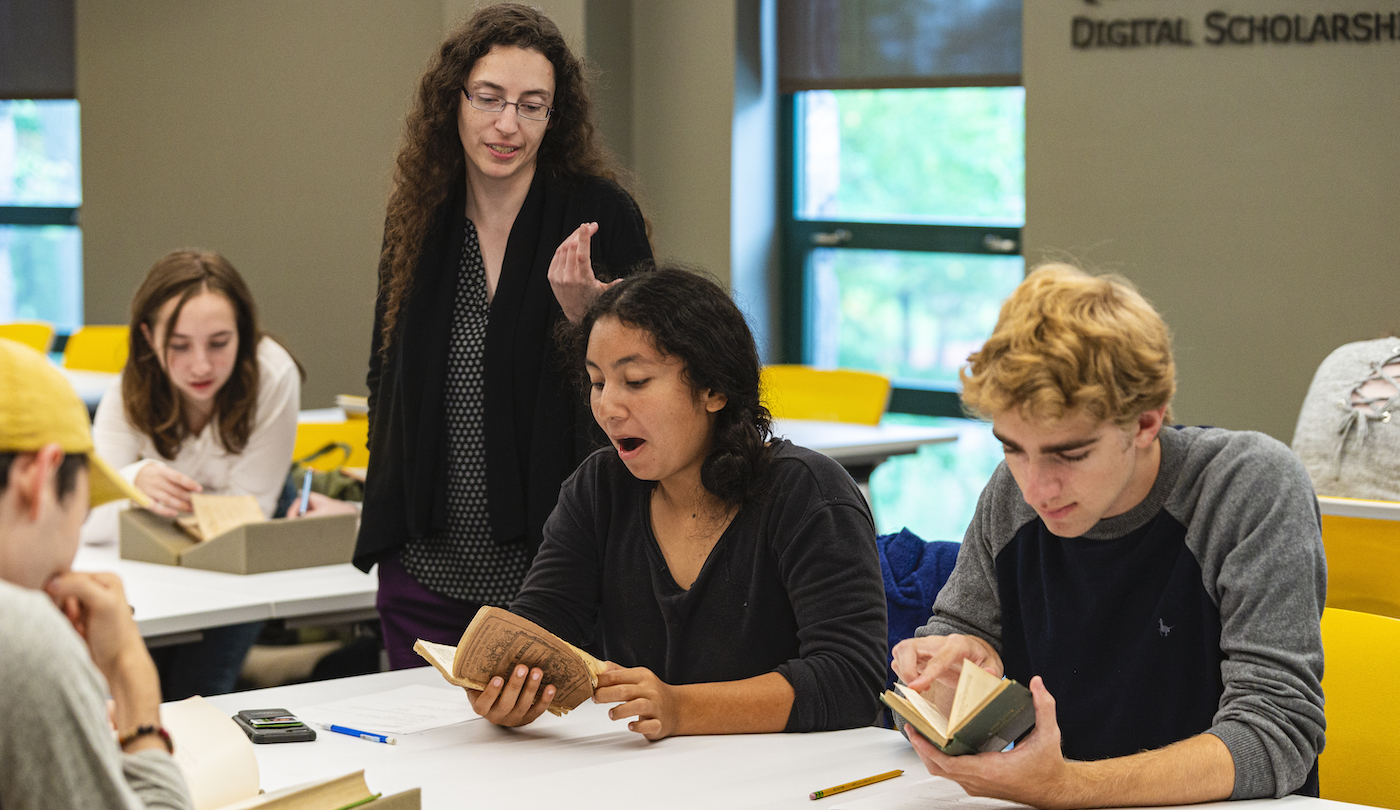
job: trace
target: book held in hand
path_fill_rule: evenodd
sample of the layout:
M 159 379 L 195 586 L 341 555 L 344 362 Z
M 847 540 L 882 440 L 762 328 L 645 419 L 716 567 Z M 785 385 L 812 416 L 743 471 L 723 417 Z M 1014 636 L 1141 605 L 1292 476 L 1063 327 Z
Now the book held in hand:
M 437 669 L 449 683 L 475 690 L 484 690 L 493 677 L 509 678 L 517 665 L 541 669 L 543 674 L 541 686 L 554 685 L 556 692 L 548 711 L 561 716 L 592 696 L 597 684 L 597 675 L 605 669 L 605 664 L 586 652 L 564 641 L 535 623 L 497 607 L 484 606 L 477 612 L 455 648 L 419 639 L 413 649 Z
M 1030 690 L 1013 680 L 998 678 L 968 660 L 964 660 L 958 683 L 952 697 L 951 707 L 946 715 L 928 697 L 902 684 L 896 684 L 897 692 L 888 690 L 881 695 L 881 701 L 941 750 L 950 755 L 999 751 L 1026 735 L 1035 726 L 1035 711 Z

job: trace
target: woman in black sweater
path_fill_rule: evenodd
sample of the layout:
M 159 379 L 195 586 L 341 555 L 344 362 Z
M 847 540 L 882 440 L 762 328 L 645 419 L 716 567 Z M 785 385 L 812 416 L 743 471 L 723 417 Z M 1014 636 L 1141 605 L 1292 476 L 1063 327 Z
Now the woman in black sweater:
M 355 563 L 364 570 L 379 564 L 378 608 L 391 667 L 422 666 L 411 649 L 416 637 L 454 645 L 480 605 L 509 603 L 523 581 L 562 482 L 593 447 L 591 422 L 573 397 L 552 343 L 552 331 L 562 320 L 576 320 L 605 284 L 598 277 L 618 276 L 652 257 L 644 221 L 633 199 L 616 184 L 611 162 L 595 138 L 583 65 L 569 50 L 556 25 L 536 9 L 501 3 L 479 9 L 444 42 L 424 74 L 407 121 L 386 218 L 369 374 L 369 466 Z
M 885 603 L 871 512 L 849 475 L 832 459 L 770 436 L 770 417 L 759 396 L 760 366 L 753 338 L 736 306 L 718 285 L 684 271 L 665 269 L 636 274 L 601 294 L 577 328 L 577 366 L 586 370 L 591 409 L 612 445 L 595 453 L 566 481 L 528 577 L 511 610 L 606 658 L 613 667 L 600 676 L 595 701 L 620 703 L 609 714 L 650 739 L 680 734 L 831 730 L 870 724 L 876 716 L 885 663 Z M 496 679 L 473 698 L 477 712 L 500 725 L 521 725 L 537 718 L 554 697 L 553 686 L 540 683 L 542 672 L 519 669 L 508 679 Z

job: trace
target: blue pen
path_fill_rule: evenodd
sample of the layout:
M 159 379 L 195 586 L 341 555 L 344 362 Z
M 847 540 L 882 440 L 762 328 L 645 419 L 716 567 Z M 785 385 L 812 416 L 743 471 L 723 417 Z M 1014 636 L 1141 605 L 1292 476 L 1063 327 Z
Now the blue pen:
M 376 742 L 393 745 L 397 743 L 397 739 L 384 735 L 331 724 L 317 724 L 322 728 L 333 732 Z
M 300 498 L 299 507 L 299 515 L 305 515 L 309 507 L 312 482 L 312 469 L 307 469 L 305 472 Z

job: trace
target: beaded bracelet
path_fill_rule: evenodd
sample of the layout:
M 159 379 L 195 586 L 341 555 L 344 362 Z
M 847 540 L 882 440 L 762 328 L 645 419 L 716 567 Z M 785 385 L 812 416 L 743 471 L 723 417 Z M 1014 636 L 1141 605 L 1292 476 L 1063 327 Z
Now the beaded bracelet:
M 119 739 L 119 747 L 124 751 L 127 745 L 144 736 L 155 735 L 159 737 L 170 754 L 174 753 L 174 746 L 171 736 L 163 727 L 150 725 L 143 725 Z

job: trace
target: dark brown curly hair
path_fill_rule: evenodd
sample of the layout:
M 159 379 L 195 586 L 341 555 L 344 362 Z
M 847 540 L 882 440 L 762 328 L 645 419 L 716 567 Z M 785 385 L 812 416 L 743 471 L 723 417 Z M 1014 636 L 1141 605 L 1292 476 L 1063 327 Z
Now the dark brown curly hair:
M 233 372 L 215 396 L 213 411 L 222 445 L 229 453 L 238 454 L 245 448 L 255 422 L 259 375 L 257 348 L 262 335 L 258 327 L 256 311 L 249 288 L 231 264 L 219 254 L 205 251 L 183 250 L 167 254 L 155 263 L 136 292 L 132 300 L 128 358 L 122 373 L 122 396 L 127 419 L 132 426 L 150 436 L 158 452 L 166 459 L 173 459 L 189 433 L 184 403 L 163 369 L 159 357 L 167 352 L 171 328 L 165 330 L 165 346 L 151 346 L 143 332 L 155 335 L 160 308 L 174 298 L 177 302 L 168 320 L 175 325 L 185 304 L 193 297 L 206 291 L 226 297 L 233 307 L 239 344 Z
M 706 490 L 728 505 L 739 505 L 766 492 L 766 472 L 772 457 L 772 418 L 760 395 L 761 363 L 751 330 L 733 299 L 714 280 L 684 267 L 648 265 L 636 268 L 631 275 L 599 294 L 578 325 L 562 321 L 556 336 L 572 359 L 580 390 L 586 394 L 593 387 L 585 363 L 589 338 L 596 323 L 608 317 L 648 333 L 658 352 L 682 361 L 684 378 L 696 392 L 707 390 L 726 395 L 726 404 L 715 415 L 711 446 L 701 467 L 701 481 Z
M 385 233 L 379 268 L 383 313 L 381 351 L 389 349 L 400 309 L 413 280 L 413 273 L 435 211 L 465 178 L 465 157 L 458 130 L 457 118 L 464 83 L 478 59 L 497 45 L 539 51 L 552 65 L 556 84 L 548 130 L 537 153 L 537 170 L 564 176 L 618 178 L 616 162 L 596 139 L 590 97 L 592 79 L 583 62 L 572 53 L 556 25 L 539 10 L 524 5 L 505 3 L 480 8 L 446 39 L 421 78 L 415 103 L 408 114 L 387 208 Z

